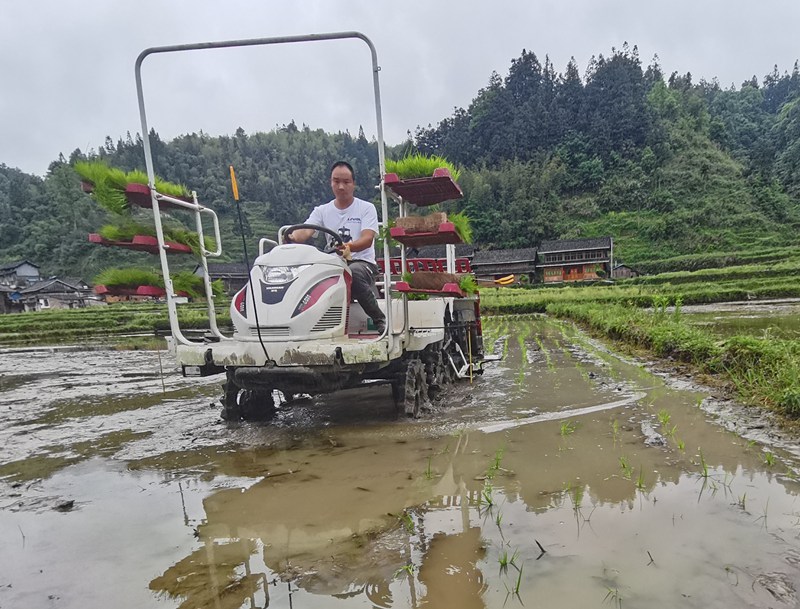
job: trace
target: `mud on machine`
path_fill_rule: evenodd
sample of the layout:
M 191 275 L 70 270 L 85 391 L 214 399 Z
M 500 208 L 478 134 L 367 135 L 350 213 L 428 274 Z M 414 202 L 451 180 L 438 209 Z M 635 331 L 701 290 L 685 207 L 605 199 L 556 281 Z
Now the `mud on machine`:
M 393 174 L 386 174 L 377 55 L 373 43 L 358 31 L 201 43 L 149 48 L 140 53 L 135 66 L 137 91 L 150 196 L 158 242 L 171 331 L 170 348 L 186 377 L 225 373 L 222 417 L 227 420 L 267 419 L 275 415 L 277 404 L 301 394 L 317 394 L 379 383 L 389 383 L 399 412 L 415 417 L 445 385 L 480 373 L 484 362 L 479 297 L 463 293 L 457 283 L 444 283 L 433 289 L 415 289 L 401 279 L 404 270 L 434 270 L 452 274 L 470 271 L 468 260 L 455 258 L 456 233 L 445 223 L 436 230 L 412 234 L 392 227 L 391 235 L 400 245 L 400 256 L 391 258 L 389 239 L 384 240 L 382 257 L 378 256 L 383 278 L 378 281 L 379 303 L 386 316 L 386 330 L 377 333 L 358 303 L 350 301 L 351 272 L 333 247 L 288 243 L 283 235 L 299 227 L 313 228 L 338 240 L 338 234 L 312 225 L 283 226 L 275 240 L 263 238 L 247 282 L 230 303 L 234 334 L 225 336 L 216 323 L 207 259 L 221 254 L 219 227 L 216 213 L 199 203 L 195 193 L 191 202 L 157 193 L 141 75 L 142 62 L 151 54 L 225 48 L 350 39 L 362 40 L 370 50 L 377 126 L 381 226 L 388 226 L 390 198 L 399 218 L 407 216 L 410 206 L 424 206 L 462 197 L 462 192 L 446 170 L 437 170 L 431 177 L 402 180 Z M 201 341 L 187 339 L 180 327 L 176 308 L 182 303 L 172 286 L 160 210 L 170 208 L 194 213 L 199 237 L 210 332 Z M 406 247 L 446 243 L 446 260 L 406 259 Z M 204 248 L 202 215 L 212 218 L 218 246 L 215 252 Z M 427 294 L 425 301 L 408 297 L 414 292 Z

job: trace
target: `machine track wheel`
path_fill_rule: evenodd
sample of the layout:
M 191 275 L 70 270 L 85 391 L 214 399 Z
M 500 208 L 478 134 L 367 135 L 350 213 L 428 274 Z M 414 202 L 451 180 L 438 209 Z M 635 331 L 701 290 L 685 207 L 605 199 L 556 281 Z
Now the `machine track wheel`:
M 422 408 L 429 406 L 428 389 L 425 367 L 422 360 L 415 358 L 407 361 L 404 371 L 392 386 L 394 399 L 399 414 L 403 412 L 410 417 L 419 418 Z
M 253 421 L 271 420 L 277 414 L 272 390 L 266 388 L 257 390 L 248 390 L 241 387 L 234 381 L 234 370 L 228 369 L 226 382 L 223 386 L 222 410 L 220 414 L 221 418 L 226 421 L 238 421 L 242 420 Z
M 276 415 L 277 411 L 274 398 L 273 391 L 268 389 L 260 390 L 243 390 L 239 396 L 239 403 L 242 419 L 248 421 L 264 421 L 273 419 Z
M 453 378 L 452 369 L 446 355 L 443 351 L 441 343 L 439 343 L 434 350 L 427 354 L 424 360 L 425 364 L 426 379 L 428 386 L 429 397 L 434 398 L 444 390 L 447 385 L 453 382 Z

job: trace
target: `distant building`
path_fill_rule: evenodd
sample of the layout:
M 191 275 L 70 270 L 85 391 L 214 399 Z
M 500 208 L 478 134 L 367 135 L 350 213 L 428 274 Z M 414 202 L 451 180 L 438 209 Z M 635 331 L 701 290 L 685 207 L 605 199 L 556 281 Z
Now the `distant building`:
M 209 262 L 208 267 L 209 277 L 211 281 L 221 280 L 223 284 L 225 293 L 230 296 L 239 291 L 247 282 L 249 278 L 249 267 L 243 263 L 215 263 Z M 198 265 L 194 270 L 194 274 L 200 277 L 205 275 L 204 270 L 202 265 Z
M 613 241 L 611 237 L 568 240 L 555 240 L 543 242 L 538 249 L 536 268 L 537 279 L 545 283 L 593 280 L 610 278 L 613 258 Z
M 622 279 L 629 278 L 638 277 L 641 273 L 632 267 L 624 264 L 615 265 L 612 271 L 612 278 L 617 279 Z
M 536 273 L 537 248 L 525 248 L 522 249 L 475 251 L 472 261 L 473 271 L 478 279 L 491 280 L 502 278 L 512 274 L 519 277 L 526 276 L 532 281 Z
M 37 282 L 10 294 L 14 304 L 14 311 L 38 311 L 50 309 L 68 309 L 81 308 L 100 303 L 99 299 L 94 296 L 90 286 L 80 279 L 73 278 L 69 284 L 65 279 L 53 278 Z
M 20 288 L 36 282 L 40 280 L 39 266 L 27 260 L 20 260 L 10 263 L 0 264 L 0 285 L 12 288 Z

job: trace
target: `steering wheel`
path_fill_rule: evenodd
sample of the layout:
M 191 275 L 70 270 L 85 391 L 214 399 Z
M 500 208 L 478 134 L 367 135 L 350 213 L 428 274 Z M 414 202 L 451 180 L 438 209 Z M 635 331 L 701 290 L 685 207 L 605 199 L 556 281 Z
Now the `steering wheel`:
M 317 247 L 320 251 L 327 254 L 338 253 L 338 247 L 344 244 L 343 240 L 339 234 L 331 229 L 323 226 L 310 224 L 298 224 L 287 227 L 283 232 L 284 236 L 298 229 L 312 229 L 326 234 L 332 237 L 334 241 L 334 246 L 330 247 Z

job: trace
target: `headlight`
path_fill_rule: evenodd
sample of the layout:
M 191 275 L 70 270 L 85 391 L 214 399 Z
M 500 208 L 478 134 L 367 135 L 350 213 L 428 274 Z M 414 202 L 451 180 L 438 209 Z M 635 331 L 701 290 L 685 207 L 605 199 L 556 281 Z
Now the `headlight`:
M 302 271 L 312 265 L 301 265 L 299 266 L 282 266 L 262 267 L 263 279 L 266 284 L 285 284 L 294 281 Z

